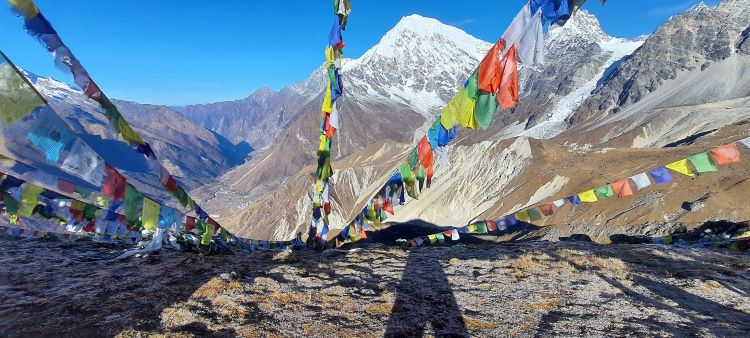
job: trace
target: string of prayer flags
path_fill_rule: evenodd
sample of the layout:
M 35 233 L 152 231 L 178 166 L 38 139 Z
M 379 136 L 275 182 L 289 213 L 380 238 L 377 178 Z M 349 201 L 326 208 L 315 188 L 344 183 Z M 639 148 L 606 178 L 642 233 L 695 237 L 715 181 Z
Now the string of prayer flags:
M 128 144 L 137 152 L 143 155 L 148 163 L 155 164 L 148 166 L 153 170 L 164 170 L 150 145 L 146 143 L 125 119 L 118 109 L 102 91 L 70 49 L 63 42 L 59 35 L 32 0 L 9 0 L 12 7 L 24 20 L 24 24 L 28 33 L 39 41 L 54 56 L 56 65 L 63 70 L 72 74 L 75 82 L 83 91 L 86 96 L 99 104 L 112 129 Z M 74 142 L 73 146 L 63 164 L 62 168 L 71 173 L 76 172 L 83 167 L 85 171 L 80 171 L 77 176 L 97 186 L 101 186 L 104 173 L 103 161 L 99 161 L 87 149 L 75 148 L 81 144 Z M 0 113 L 8 122 L 28 113 L 31 109 L 44 103 L 27 92 L 3 92 L 0 96 L 0 108 L 4 105 L 3 97 L 13 98 L 15 109 L 11 110 L 0 109 Z M 172 178 L 167 185 L 162 182 L 164 187 L 175 194 L 183 205 L 192 211 L 196 204 Z M 43 151 L 48 155 L 48 159 L 52 161 L 59 156 L 57 149 L 65 141 L 64 137 L 58 140 L 53 139 L 56 143 L 39 143 L 40 139 L 36 139 L 36 143 L 45 145 Z M 345 24 L 350 11 L 349 0 L 340 0 L 336 17 Z M 0 63 L 0 71 L 6 71 L 6 67 Z M 337 93 L 341 93 L 339 84 L 338 89 Z M 343 47 L 343 41 L 339 44 Z M 178 194 L 184 194 L 185 198 Z M 34 138 L 36 134 L 30 136 Z
M 333 172 L 331 165 L 331 156 L 330 152 L 334 135 L 339 128 L 340 114 L 337 105 L 339 100 L 343 93 L 343 83 L 340 73 L 343 57 L 342 49 L 345 45 L 342 34 L 351 11 L 351 6 L 349 0 L 334 0 L 333 6 L 334 18 L 334 23 L 329 33 L 328 40 L 328 45 L 325 50 L 327 76 L 328 80 L 321 109 L 320 132 L 318 152 L 318 165 L 316 169 L 316 179 L 313 194 L 312 220 L 310 226 L 308 238 L 308 242 L 316 241 L 318 246 L 326 245 L 329 219 L 328 215 L 332 212 L 330 203 L 327 194 Z M 358 228 L 353 230 L 340 233 L 341 240 L 361 240 L 363 232 Z M 365 210 L 369 217 L 374 219 L 379 217 L 369 214 L 382 214 L 380 204 L 376 213 L 373 208 L 372 212 Z M 416 160 L 410 164 L 416 166 Z M 322 221 L 323 227 L 318 229 Z
M 713 162 L 706 151 L 702 153 L 698 154 L 689 157 L 688 159 L 695 169 L 697 173 L 701 174 L 706 173 L 713 172 L 717 172 L 718 168 Z
M 691 177 L 695 176 L 688 165 L 688 161 L 687 159 L 683 159 L 667 164 L 665 167 L 671 170 L 684 175 Z
M 463 85 L 442 110 L 439 117 L 427 132 L 426 138 L 430 145 L 430 149 L 439 155 L 441 163 L 449 166 L 445 148 L 456 136 L 456 126 L 460 125 L 468 129 L 475 129 L 479 127 L 485 129 L 489 127 L 498 106 L 506 110 L 514 108 L 519 100 L 519 90 L 518 67 L 519 62 L 533 69 L 544 64 L 544 24 L 554 22 L 562 26 L 570 16 L 583 2 L 578 0 L 574 3 L 567 0 L 531 0 L 521 9 L 503 35 L 482 60 L 480 64 Z M 431 166 L 421 158 L 421 164 L 417 166 L 413 160 L 406 160 L 407 168 L 402 163 L 384 188 L 394 187 L 393 178 L 400 178 L 400 206 L 405 203 L 404 190 L 414 199 L 418 198 L 414 184 L 414 175 L 420 183 L 419 189 L 425 188 L 421 185 L 422 170 L 426 177 L 427 187 L 430 187 L 432 177 Z M 528 210 L 521 210 L 505 222 L 504 226 L 515 224 L 516 218 L 527 223 L 531 218 Z M 336 52 L 330 45 L 326 51 L 326 67 L 333 65 Z M 410 242 L 419 245 L 430 238 L 425 237 Z M 580 203 L 577 196 L 570 198 L 574 206 Z M 537 209 L 533 214 L 544 214 L 542 209 Z M 423 146 L 424 139 L 420 139 L 418 149 Z M 376 200 L 379 196 L 372 196 L 370 200 Z M 321 119 L 322 125 L 326 124 L 325 119 Z M 341 240 L 347 240 L 346 236 L 341 236 Z M 383 188 L 377 193 L 382 195 Z M 360 218 L 361 213 L 354 218 Z
M 673 178 L 669 172 L 665 167 L 660 167 L 649 171 L 649 173 L 653 179 L 655 184 L 665 184 L 671 182 L 672 182 Z
M 725 165 L 733 163 L 736 163 L 740 161 L 740 154 L 738 149 L 736 143 L 732 143 L 726 145 L 714 148 L 709 151 L 710 155 L 714 162 L 718 165 Z

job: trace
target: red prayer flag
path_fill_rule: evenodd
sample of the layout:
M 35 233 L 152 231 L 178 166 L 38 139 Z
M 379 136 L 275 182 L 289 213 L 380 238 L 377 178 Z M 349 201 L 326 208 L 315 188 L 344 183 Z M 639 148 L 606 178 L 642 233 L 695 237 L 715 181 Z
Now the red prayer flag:
M 547 204 L 546 204 L 539 206 L 539 208 L 544 216 L 550 216 L 554 213 L 553 208 L 553 204 L 549 203 Z
M 76 189 L 76 185 L 73 183 L 63 179 L 59 179 L 57 185 L 58 189 L 63 192 L 68 193 L 75 193 Z
M 412 247 L 417 247 L 417 245 L 416 240 L 413 240 L 413 239 L 409 241 Z
M 433 157 L 432 148 L 430 143 L 426 136 L 424 136 L 417 145 L 418 155 L 420 161 L 425 170 L 426 178 L 426 186 L 429 188 L 431 185 L 432 178 L 434 174 L 433 161 Z
M 517 64 L 517 58 L 516 47 L 514 43 L 502 59 L 502 76 L 497 96 L 497 100 L 502 109 L 506 110 L 515 107 L 519 99 L 519 90 Z
M 324 205 L 324 208 L 323 208 L 326 215 L 329 215 L 331 213 L 332 209 L 330 202 L 326 202 Z
M 496 43 L 490 50 L 480 64 L 477 83 L 478 83 L 478 88 L 489 93 L 495 93 L 497 92 L 501 82 L 501 78 L 503 73 L 500 60 L 500 54 L 505 48 L 505 41 L 501 39 L 496 42 Z
M 367 236 L 365 231 L 364 228 L 361 228 L 360 231 L 360 240 L 364 240 L 367 239 Z
M 383 210 L 393 215 L 394 213 L 393 207 L 391 202 L 391 198 L 386 198 L 384 201 L 383 206 Z
M 170 175 L 167 180 L 166 184 L 164 186 L 167 190 L 173 193 L 178 189 L 178 184 L 176 180 Z
M 493 231 L 497 230 L 497 226 L 496 222 L 492 220 L 489 220 L 485 222 L 487 226 L 488 231 Z
M 189 232 L 194 229 L 196 228 L 196 218 L 189 216 L 186 217 L 186 218 L 184 230 L 185 232 Z
M 451 237 L 452 235 L 452 230 L 445 230 L 447 231 L 443 231 L 443 234 L 448 237 Z
M 91 220 L 84 228 L 83 230 L 86 232 L 93 232 L 95 229 L 95 220 Z
M 111 198 L 116 201 L 123 200 L 125 196 L 126 186 L 127 181 L 125 177 L 118 172 L 114 167 L 107 163 L 105 166 L 106 173 L 106 177 L 103 185 L 102 186 L 102 193 L 103 195 Z
M 613 191 L 618 198 L 626 197 L 627 196 L 631 196 L 634 194 L 627 178 L 621 179 L 610 184 Z
M 738 149 L 736 143 L 733 143 L 718 147 L 713 149 L 709 152 L 712 158 L 717 165 L 723 165 L 740 162 L 740 154 Z

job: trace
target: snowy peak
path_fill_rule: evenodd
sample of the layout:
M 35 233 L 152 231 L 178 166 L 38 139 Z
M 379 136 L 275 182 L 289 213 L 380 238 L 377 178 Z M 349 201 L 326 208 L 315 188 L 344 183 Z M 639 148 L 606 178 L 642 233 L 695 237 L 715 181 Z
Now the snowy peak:
M 613 37 L 609 36 L 602 28 L 598 19 L 586 10 L 579 10 L 575 15 L 571 17 L 563 27 L 553 25 L 550 29 L 548 37 L 548 44 L 555 42 L 567 41 L 579 39 L 600 44 L 610 41 Z
M 468 50 L 476 47 L 478 39 L 455 27 L 443 23 L 435 19 L 414 14 L 402 18 L 391 30 L 384 35 L 379 44 L 375 46 L 374 50 L 388 54 L 388 49 L 408 47 L 415 48 L 430 49 L 443 42 L 449 42 L 453 44 L 461 50 Z
M 687 11 L 689 12 L 699 12 L 712 9 L 711 7 L 705 4 L 706 3 L 702 1 L 693 6 Z

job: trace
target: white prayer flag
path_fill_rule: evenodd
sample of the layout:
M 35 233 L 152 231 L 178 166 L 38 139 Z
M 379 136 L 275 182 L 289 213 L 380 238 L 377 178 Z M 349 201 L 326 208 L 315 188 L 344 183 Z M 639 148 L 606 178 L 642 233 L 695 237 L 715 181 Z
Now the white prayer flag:
M 651 185 L 652 184 L 647 174 L 646 173 L 643 173 L 630 177 L 631 180 L 633 180 L 638 190 L 641 190 Z

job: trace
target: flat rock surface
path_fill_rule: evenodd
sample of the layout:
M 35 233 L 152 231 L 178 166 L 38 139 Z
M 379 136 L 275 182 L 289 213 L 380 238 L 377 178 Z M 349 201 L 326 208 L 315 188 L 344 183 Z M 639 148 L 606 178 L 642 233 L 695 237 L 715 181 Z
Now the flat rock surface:
M 724 250 L 698 249 L 643 245 L 609 245 L 540 242 L 405 249 L 395 248 L 366 248 L 324 255 L 313 252 L 242 252 L 232 256 L 205 257 L 168 250 L 123 261 L 112 261 L 125 248 L 88 242 L 59 242 L 0 240 L 0 336 L 182 336 L 270 337 L 277 336 L 360 337 L 383 336 L 629 336 L 750 336 L 750 254 Z

